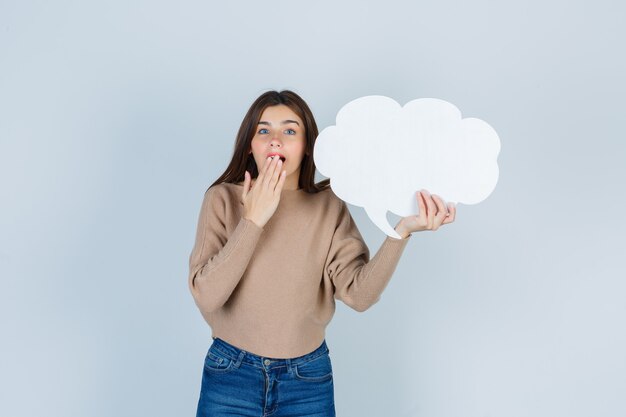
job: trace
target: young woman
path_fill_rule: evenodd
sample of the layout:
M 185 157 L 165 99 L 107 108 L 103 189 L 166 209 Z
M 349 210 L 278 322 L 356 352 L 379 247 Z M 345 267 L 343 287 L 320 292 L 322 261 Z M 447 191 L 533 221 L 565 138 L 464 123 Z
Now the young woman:
M 361 313 L 377 302 L 390 279 L 412 232 L 437 229 L 440 225 L 454 222 L 456 209 L 452 204 L 448 208 L 440 198 L 425 191 L 416 193 L 420 215 L 402 218 L 395 228 L 402 238 L 387 237 L 371 261 L 369 251 L 345 203 L 331 191 L 328 179 L 314 184 L 315 165 L 312 156 L 318 129 L 308 105 L 294 91 L 267 91 L 254 101 L 243 120 L 237 135 L 233 157 L 226 170 L 206 191 L 200 212 L 195 243 L 189 259 L 190 270 L 188 284 L 196 304 L 212 330 L 212 343 L 205 358 L 197 416 L 335 416 L 332 366 L 324 332 L 335 311 L 335 298 Z

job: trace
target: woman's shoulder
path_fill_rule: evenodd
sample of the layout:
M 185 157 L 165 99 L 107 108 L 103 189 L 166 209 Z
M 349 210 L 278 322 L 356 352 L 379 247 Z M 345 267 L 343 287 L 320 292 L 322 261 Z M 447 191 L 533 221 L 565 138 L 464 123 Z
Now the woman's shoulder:
M 236 192 L 233 188 L 237 186 L 236 184 L 224 183 L 218 183 L 210 186 L 206 191 L 204 197 L 206 201 L 210 201 L 214 204 L 227 205 L 231 203 L 235 200 Z
M 208 190 L 213 190 L 216 192 L 224 192 L 231 191 L 238 186 L 240 190 L 243 186 L 243 182 L 242 184 L 236 183 L 222 182 L 220 183 L 214 184 L 210 186 Z
M 336 205 L 340 205 L 344 204 L 344 201 L 337 196 L 330 186 L 329 186 L 319 193 L 323 193 L 326 197 L 326 199 Z
M 235 196 L 240 195 L 243 185 L 234 183 L 222 182 L 210 186 L 207 192 L 216 197 L 226 200 L 232 199 L 234 195 Z

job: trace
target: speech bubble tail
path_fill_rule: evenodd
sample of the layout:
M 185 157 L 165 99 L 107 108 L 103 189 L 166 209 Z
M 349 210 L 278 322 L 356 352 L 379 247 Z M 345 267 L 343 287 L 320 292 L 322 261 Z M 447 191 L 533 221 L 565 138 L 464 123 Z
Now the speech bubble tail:
M 381 209 L 383 210 L 373 208 L 369 209 L 365 206 L 365 211 L 368 216 L 377 227 L 387 235 L 394 238 L 399 239 L 403 238 L 396 232 L 394 228 L 390 226 L 386 216 L 387 210 Z

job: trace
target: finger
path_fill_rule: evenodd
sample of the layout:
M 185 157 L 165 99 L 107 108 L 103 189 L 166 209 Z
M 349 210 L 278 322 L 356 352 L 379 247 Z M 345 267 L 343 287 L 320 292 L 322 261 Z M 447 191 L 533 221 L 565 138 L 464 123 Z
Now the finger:
M 440 215 L 444 218 L 446 214 L 447 216 L 448 211 L 446 206 L 442 198 L 435 194 L 434 195 L 433 193 L 432 198 L 435 203 L 438 210 L 438 214 L 436 215 Z
M 242 203 L 245 198 L 246 198 L 250 185 L 250 175 L 247 170 L 245 172 L 243 188 L 242 193 Z
M 277 192 L 280 194 L 283 188 L 286 178 L 286 170 L 282 170 L 284 171 L 281 171 L 279 179 L 276 185 L 275 192 Z
M 421 191 L 417 191 L 416 193 L 416 197 L 418 204 L 418 214 L 412 216 L 416 219 L 417 222 L 420 226 L 426 223 L 426 213 L 425 202 L 422 195 Z
M 271 157 L 267 157 L 265 161 L 263 166 L 260 171 L 258 176 L 257 177 L 257 182 L 258 182 L 262 184 L 264 179 L 266 175 L 265 175 L 271 163 Z
M 441 198 L 433 193 L 432 197 L 436 204 L 438 211 L 434 218 L 433 226 L 433 230 L 437 230 L 448 215 L 448 211 L 445 204 Z
M 276 162 L 274 170 L 270 187 L 271 190 L 275 190 L 276 186 L 277 183 L 281 174 L 282 166 L 282 161 L 277 156 L 278 160 L 277 162 Z
M 422 218 L 422 216 L 425 221 L 427 217 L 425 202 L 424 197 L 422 193 L 418 191 L 417 194 L 418 194 L 417 201 L 418 199 L 419 211 L 419 215 L 418 217 Z
M 279 156 L 274 156 L 273 158 L 271 170 L 271 175 L 269 179 L 269 183 L 268 184 L 271 190 L 274 190 L 277 181 L 281 171 L 282 162 Z
M 270 160 L 268 164 L 267 162 L 268 167 L 265 174 L 263 183 L 264 187 L 265 188 L 269 189 L 273 174 L 274 174 L 276 163 L 278 158 L 279 157 L 275 156 L 274 157 L 270 157 Z
M 453 203 L 449 203 L 449 214 L 446 218 L 442 224 L 446 224 L 451 223 L 455 220 L 456 214 L 456 205 Z
M 272 161 L 272 157 L 267 157 L 265 160 L 263 168 L 263 173 L 266 173 L 268 170 L 270 166 Z
M 427 227 L 428 229 L 432 229 L 434 220 L 435 212 L 435 203 L 434 203 L 430 194 L 427 190 L 422 190 L 422 191 L 426 196 L 425 200 L 427 205 Z

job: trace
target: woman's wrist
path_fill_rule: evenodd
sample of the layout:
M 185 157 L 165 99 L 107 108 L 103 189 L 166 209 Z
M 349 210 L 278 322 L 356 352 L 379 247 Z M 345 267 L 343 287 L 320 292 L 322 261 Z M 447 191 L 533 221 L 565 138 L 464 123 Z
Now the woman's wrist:
M 403 226 L 400 221 L 400 223 L 398 223 L 394 229 L 401 237 L 403 239 L 407 238 L 410 234 L 410 232 L 406 229 Z
M 249 216 L 245 216 L 244 214 L 243 218 L 256 224 L 259 228 L 263 228 L 264 226 L 265 225 L 257 220 L 256 220 Z

